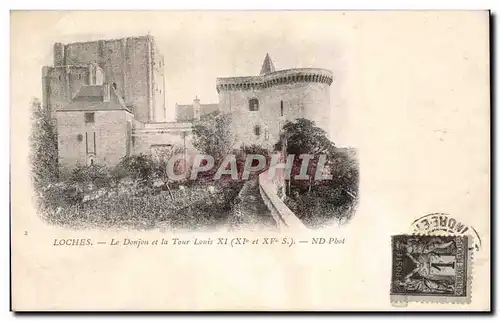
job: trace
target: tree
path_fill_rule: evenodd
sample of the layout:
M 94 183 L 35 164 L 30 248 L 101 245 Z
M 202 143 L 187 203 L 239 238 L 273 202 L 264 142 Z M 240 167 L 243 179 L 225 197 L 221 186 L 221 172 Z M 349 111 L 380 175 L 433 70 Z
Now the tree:
M 164 181 L 164 182 L 168 182 L 168 178 L 167 167 L 168 162 L 174 155 L 183 153 L 184 151 L 183 147 L 175 145 L 171 146 L 157 150 L 152 158 L 154 167 L 153 169 L 154 173 L 153 172 L 154 176 Z M 188 169 L 184 168 L 187 165 L 183 162 L 178 161 L 174 164 L 174 172 L 179 174 Z
M 216 163 L 224 158 L 224 156 L 228 154 L 232 151 L 234 144 L 234 136 L 231 130 L 231 116 L 227 114 L 215 113 L 207 117 L 202 121 L 194 125 L 193 130 L 193 146 L 197 149 L 205 154 L 211 155 L 215 159 Z
M 36 187 L 41 187 L 47 184 L 57 181 L 58 177 L 58 162 L 57 139 L 57 135 L 54 127 L 51 121 L 50 113 L 48 108 L 42 106 L 39 100 L 35 98 L 32 102 L 31 108 L 32 118 L 32 124 L 30 140 L 30 158 L 32 170 L 32 175 L 33 181 Z
M 359 165 L 355 153 L 355 149 L 349 148 L 337 148 L 331 163 L 332 180 L 329 185 L 340 186 L 343 190 L 349 197 L 349 199 L 357 199 L 357 194 L 359 182 Z

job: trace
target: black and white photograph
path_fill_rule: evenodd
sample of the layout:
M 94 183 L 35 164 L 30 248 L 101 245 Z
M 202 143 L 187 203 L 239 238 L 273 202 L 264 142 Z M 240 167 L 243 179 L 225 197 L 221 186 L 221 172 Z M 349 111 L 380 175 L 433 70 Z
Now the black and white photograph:
M 110 39 L 105 35 L 69 35 L 78 41 L 50 43 L 52 64 L 40 67 L 42 96 L 33 100 L 31 153 L 33 177 L 37 192 L 40 215 L 46 222 L 74 228 L 199 229 L 257 229 L 316 228 L 327 225 L 348 223 L 355 213 L 358 202 L 359 167 L 355 147 L 336 144 L 331 132 L 331 117 L 340 117 L 333 109 L 343 108 L 339 94 L 345 71 L 325 69 L 312 52 L 302 52 L 302 47 L 277 39 L 271 43 L 272 35 L 256 30 L 243 41 L 250 50 L 243 50 L 236 59 L 209 61 L 195 51 L 200 47 L 195 39 L 173 36 L 169 29 L 159 33 Z M 170 50 L 180 44 L 187 53 L 196 52 L 195 58 Z M 183 101 L 184 96 L 176 97 L 176 91 L 191 92 L 193 101 Z M 226 39 L 227 46 L 237 47 L 242 41 Z M 213 47 L 211 55 L 219 57 L 224 49 Z M 202 101 L 202 94 L 210 93 L 212 100 Z M 286 167 L 269 175 L 269 168 Z M 250 66 L 260 67 L 247 75 Z M 277 68 L 268 51 L 277 59 Z M 218 69 L 221 75 L 211 77 Z M 328 68 L 334 65 L 324 60 Z
M 10 15 L 10 164 L 11 310 L 18 312 L 54 311 L 190 311 L 268 312 L 273 311 L 488 311 L 491 307 L 491 194 L 490 12 L 486 10 L 189 10 L 11 10 Z

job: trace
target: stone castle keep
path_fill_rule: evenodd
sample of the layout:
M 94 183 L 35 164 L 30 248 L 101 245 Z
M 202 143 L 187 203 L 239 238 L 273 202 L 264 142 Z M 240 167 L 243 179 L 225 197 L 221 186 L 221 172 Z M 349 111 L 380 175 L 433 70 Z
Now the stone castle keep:
M 286 121 L 302 117 L 310 119 L 328 132 L 330 109 L 330 86 L 333 80 L 332 71 L 312 68 L 276 70 L 270 57 L 266 56 L 259 76 L 217 78 L 216 87 L 219 97 L 219 104 L 201 104 L 197 97 L 188 105 L 176 105 L 176 122 L 166 122 L 164 58 L 157 47 L 154 38 L 147 36 L 66 44 L 54 43 L 54 65 L 42 67 L 43 106 L 49 110 L 57 132 L 60 173 L 67 173 L 78 165 L 104 164 L 114 166 L 126 155 L 151 154 L 158 150 L 176 145 L 191 150 L 190 137 L 193 123 L 216 111 L 230 114 L 237 145 L 248 145 L 255 144 L 271 148 L 277 140 L 282 126 Z

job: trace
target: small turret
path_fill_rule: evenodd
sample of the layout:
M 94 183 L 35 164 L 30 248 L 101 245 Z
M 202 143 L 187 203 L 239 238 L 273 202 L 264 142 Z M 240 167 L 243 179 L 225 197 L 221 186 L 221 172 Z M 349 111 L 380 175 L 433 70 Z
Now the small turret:
M 273 63 L 268 53 L 267 52 L 260 72 L 260 75 L 262 75 L 276 71 Z

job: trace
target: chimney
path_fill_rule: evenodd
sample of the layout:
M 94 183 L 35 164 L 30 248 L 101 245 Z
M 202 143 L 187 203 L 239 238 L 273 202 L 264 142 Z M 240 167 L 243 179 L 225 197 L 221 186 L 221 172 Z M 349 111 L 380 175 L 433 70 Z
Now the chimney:
M 193 101 L 193 116 L 194 120 L 200 120 L 200 101 L 197 96 L 196 97 Z

